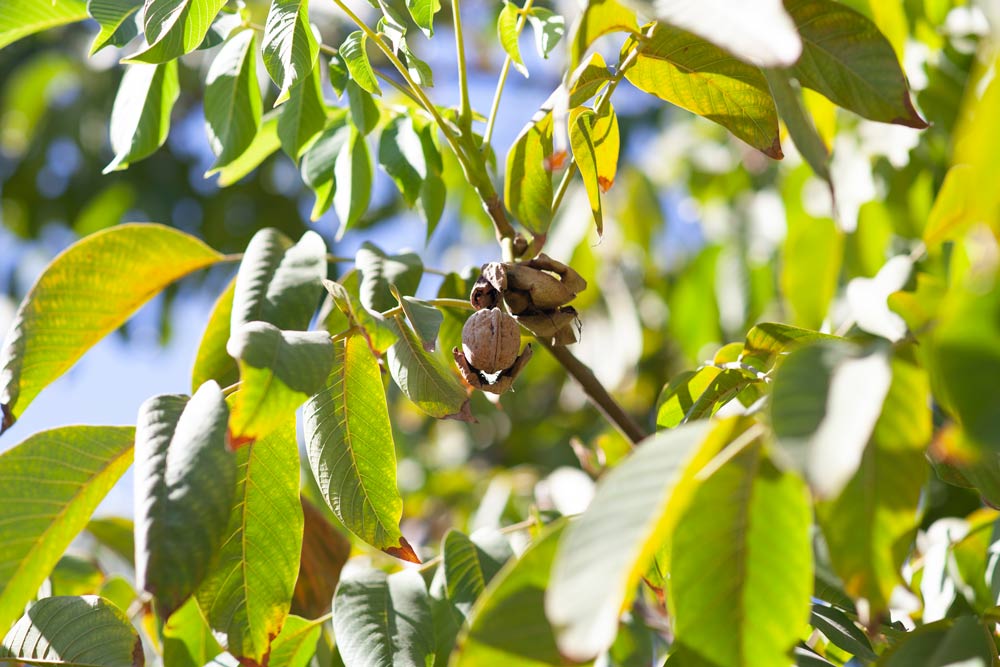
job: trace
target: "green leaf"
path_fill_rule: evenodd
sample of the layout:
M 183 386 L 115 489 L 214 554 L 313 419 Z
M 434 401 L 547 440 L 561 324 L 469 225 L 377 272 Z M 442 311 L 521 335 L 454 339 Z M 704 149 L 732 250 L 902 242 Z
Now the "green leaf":
M 953 240 L 966 230 L 969 224 L 975 220 L 973 216 L 973 201 L 976 195 L 974 189 L 976 181 L 975 169 L 969 164 L 960 164 L 952 167 L 947 172 L 935 199 L 923 231 L 923 239 L 928 248 L 933 250 L 946 240 Z
M 294 591 L 291 613 L 310 618 L 318 618 L 328 612 L 342 569 L 350 557 L 352 546 L 350 540 L 326 518 L 326 514 L 302 495 L 301 500 L 304 517 L 303 541 L 299 572 Z
M 786 0 L 785 7 L 794 20 L 803 44 L 802 55 L 789 71 L 804 86 L 819 92 L 836 104 L 871 120 L 899 124 L 920 129 L 927 127 L 927 123 L 918 115 L 912 104 L 905 78 L 890 43 L 870 20 L 846 6 L 833 0 Z
M 97 541 L 101 545 L 110 550 L 128 564 L 133 565 L 135 551 L 134 546 L 134 526 L 132 520 L 116 517 L 91 519 L 85 528 Z
M 42 389 L 65 372 L 95 343 L 122 324 L 142 305 L 170 283 L 191 272 L 220 261 L 223 257 L 194 237 L 164 226 L 149 224 L 130 224 L 117 226 L 90 236 L 74 244 L 51 262 L 22 301 L 0 354 L 0 406 L 3 412 L 0 434 L 10 426 Z
M 218 173 L 219 177 L 217 183 L 219 187 L 228 187 L 238 182 L 259 166 L 266 159 L 280 147 L 280 140 L 277 133 L 278 114 L 265 114 L 251 143 L 243 153 L 227 165 L 207 171 L 205 177 Z
M 663 390 L 657 411 L 657 427 L 662 428 L 674 428 L 683 423 L 708 417 L 753 381 L 740 371 L 734 370 L 725 370 L 712 366 L 706 366 L 695 371 L 681 374 L 671 381 Z
M 309 144 L 310 140 L 323 130 L 327 116 L 318 73 L 312 72 L 297 82 L 289 91 L 287 99 L 279 111 L 277 123 L 277 132 L 282 148 L 289 157 L 296 161 Z
M 360 290 L 359 294 L 362 305 L 372 313 L 381 313 L 396 306 L 397 302 L 391 291 L 392 285 L 402 294 L 411 295 L 415 293 L 423 274 L 423 264 L 418 254 L 411 252 L 394 255 L 388 255 L 371 243 L 365 242 L 358 251 L 355 260 L 355 265 L 361 276 Z
M 362 134 L 369 135 L 377 126 L 381 117 L 381 113 L 372 95 L 353 82 L 349 80 L 345 87 L 348 97 L 349 108 L 354 125 Z
M 0 627 L 7 628 L 20 615 L 71 542 L 84 527 L 99 503 L 132 463 L 134 430 L 130 427 L 69 426 L 40 432 L 0 455 L 0 540 L 4 545 L 4 557 L 0 564 Z
M 312 221 L 318 220 L 331 206 L 336 185 L 335 178 L 335 161 L 350 138 L 350 129 L 346 115 L 340 115 L 327 121 L 327 127 L 308 148 L 302 157 L 301 168 L 303 179 L 314 192 L 316 197 L 311 214 Z
M 778 441 L 803 472 L 818 497 L 826 499 L 838 496 L 855 472 L 875 427 L 891 382 L 891 371 L 888 349 L 877 347 L 864 350 L 845 343 L 821 342 L 792 352 L 779 367 L 774 379 L 771 400 L 771 422 Z
M 652 8 L 648 2 L 632 0 L 630 4 L 661 21 L 694 33 L 731 53 L 743 61 L 764 67 L 789 66 L 798 59 L 802 49 L 801 41 L 789 16 L 779 1 L 747 3 L 734 3 L 727 0 L 658 0 Z
M 262 665 L 273 637 L 278 635 L 288 613 L 298 571 L 302 542 L 303 518 L 299 495 L 299 460 L 293 419 L 289 419 L 285 424 L 268 435 L 237 451 L 239 473 L 236 500 L 230 516 L 228 535 L 211 571 L 197 593 L 199 606 L 214 631 L 226 637 L 226 646 L 233 655 Z
M 439 0 L 407 0 L 407 7 L 414 22 L 429 39 L 433 36 L 433 22 L 434 16 L 441 8 Z
M 227 165 L 244 153 L 256 137 L 262 114 L 262 101 L 256 73 L 256 46 L 255 32 L 249 28 L 232 34 L 215 58 L 208 72 L 204 97 L 204 110 L 210 145 L 217 158 L 210 171 Z
M 433 633 L 430 604 L 425 584 L 419 573 L 413 570 L 405 570 L 388 576 L 381 570 L 363 570 L 341 580 L 334 601 L 334 631 L 344 663 L 353 667 L 425 667 L 434 660 Z
M 672 490 L 687 462 L 702 443 L 709 431 L 706 424 L 687 425 L 651 436 L 626 459 L 602 477 L 590 506 L 578 520 L 567 528 L 554 562 L 545 602 L 546 614 L 557 631 L 557 640 L 562 653 L 574 660 L 591 659 L 611 645 L 617 630 L 619 616 L 651 562 L 669 528 L 671 519 L 668 508 Z
M 837 289 L 843 255 L 844 235 L 832 219 L 825 218 L 819 219 L 804 215 L 788 215 L 786 236 L 781 252 L 783 261 L 779 276 L 779 284 L 793 316 L 792 323 L 809 328 L 819 329 L 826 317 L 829 306 Z
M 262 43 L 262 53 L 265 66 L 272 80 L 279 86 L 280 90 L 275 106 L 288 100 L 292 89 L 297 83 L 305 81 L 313 71 L 319 52 L 319 45 L 309 24 L 307 0 L 273 0 L 267 17 Z
M 326 275 L 326 247 L 322 237 L 311 231 L 306 232 L 294 246 L 288 238 L 273 228 L 266 228 L 256 233 L 245 251 L 236 280 L 232 309 L 231 331 L 235 332 L 244 324 L 255 321 L 264 321 L 282 329 L 299 331 L 307 329 L 318 304 L 322 282 Z
M 549 576 L 560 540 L 564 533 L 565 522 L 560 522 L 548 529 L 532 543 L 521 557 L 508 563 L 490 583 L 471 610 L 467 629 L 460 635 L 450 663 L 451 667 L 472 667 L 480 665 L 517 665 L 521 667 L 557 667 L 566 664 L 566 660 L 560 653 L 555 640 L 555 630 L 545 615 L 545 596 L 550 584 Z
M 49 576 L 49 583 L 51 587 L 51 596 L 75 596 L 98 593 L 104 578 L 104 574 L 95 561 L 68 554 L 61 557 Z
M 187 600 L 207 574 L 211 561 L 225 537 L 228 519 L 235 489 L 236 464 L 227 442 L 228 409 L 219 385 L 209 380 L 193 396 L 161 395 L 149 399 L 140 407 L 136 432 L 135 459 L 136 519 L 136 579 L 138 587 L 154 596 L 160 618 L 167 618 Z
M 31 34 L 66 24 L 84 20 L 88 17 L 85 0 L 51 0 L 47 2 L 40 2 L 36 0 L 5 0 L 0 6 L 0 48 Z
M 832 341 L 840 340 L 838 337 L 780 323 L 766 322 L 754 326 L 747 334 L 742 357 L 755 357 L 765 362 L 768 369 L 778 356 L 810 343 L 827 340 Z
M 867 636 L 844 612 L 834 607 L 822 604 L 814 603 L 811 610 L 810 624 L 825 635 L 830 642 L 860 659 L 868 662 L 875 661 L 877 657 Z
M 75 89 L 80 83 L 79 73 L 81 64 L 66 54 L 50 49 L 42 49 L 29 56 L 21 57 L 10 72 L 5 76 L 0 94 L 0 124 L 4 128 L 0 138 L 0 148 L 9 160 L 18 161 L 32 146 L 44 128 L 45 119 L 55 115 L 51 111 L 57 99 Z
M 724 667 L 782 664 L 805 630 L 809 615 L 813 580 L 810 529 L 812 521 L 811 505 L 805 485 L 795 474 L 780 471 L 767 457 L 759 440 L 738 451 L 704 478 L 711 464 L 699 473 L 700 482 L 694 491 L 686 512 L 679 518 L 671 540 L 669 596 L 679 657 Z
M 378 315 L 373 315 L 361 305 L 359 294 L 360 286 L 359 271 L 352 270 L 337 283 L 324 280 L 324 285 L 330 294 L 336 308 L 346 319 L 347 323 L 331 332 L 334 335 L 342 333 L 352 326 L 357 326 L 375 353 L 381 356 L 399 338 L 387 320 Z
M 227 0 L 146 0 L 144 8 L 144 28 L 146 48 L 128 58 L 126 62 L 157 64 L 171 61 L 198 48 L 204 41 L 216 16 L 225 4 Z
M 210 662 L 222 649 L 212 634 L 211 630 L 201 613 L 195 598 L 190 598 L 184 605 L 170 616 L 163 625 L 163 667 L 202 667 Z
M 234 447 L 262 437 L 279 427 L 292 416 L 297 408 L 323 387 L 333 365 L 333 346 L 326 332 L 286 332 L 266 322 L 250 322 L 234 330 L 226 348 L 240 363 L 240 389 L 234 396 L 230 427 Z
M 492 533 L 493 537 L 485 547 L 456 530 L 450 530 L 445 536 L 442 549 L 443 557 L 442 565 L 448 600 L 456 607 L 463 616 L 468 615 L 473 605 L 482 594 L 491 580 L 514 554 L 506 540 L 497 533 Z
M 5 636 L 0 647 L 0 663 L 39 665 L 59 664 L 80 667 L 142 667 L 145 663 L 141 639 L 125 614 L 105 599 L 95 596 L 51 597 L 37 601 Z
M 366 51 L 367 37 L 362 31 L 358 30 L 349 34 L 342 44 L 338 52 L 340 56 L 346 64 L 352 80 L 363 89 L 374 95 L 381 95 L 381 91 Z
M 634 12 L 615 0 L 590 0 L 574 25 L 570 46 L 570 71 L 575 70 L 592 44 L 604 35 L 616 32 L 625 32 L 639 36 L 639 27 Z M 570 108 L 576 108 L 571 102 Z
M 309 400 L 303 411 L 303 425 L 310 464 L 324 499 L 347 528 L 366 542 L 394 556 L 415 562 L 419 560 L 400 532 L 399 523 L 402 516 L 402 500 L 396 485 L 396 458 L 391 426 L 378 362 L 362 336 L 349 336 L 343 345 L 337 345 L 334 363 L 325 388 Z
M 341 238 L 348 228 L 357 223 L 367 211 L 371 196 L 373 177 L 373 168 L 370 152 L 364 135 L 351 126 L 349 138 L 336 160 L 334 168 L 335 180 L 337 186 L 333 198 L 334 209 L 340 221 L 337 238 Z
M 427 228 L 426 238 L 429 241 L 444 211 L 446 201 L 447 189 L 443 176 L 443 163 L 439 147 L 437 143 L 437 128 L 432 124 L 426 124 L 420 131 L 421 141 L 427 173 L 422 183 L 418 203 L 418 208 Z
M 617 165 L 620 147 L 618 120 L 613 108 L 609 103 L 599 116 L 592 110 L 580 108 L 575 109 L 570 113 L 569 126 L 570 142 L 576 162 L 582 176 L 599 235 L 603 235 L 603 217 L 601 194 L 607 192 L 613 184 L 617 171 Z
M 427 88 L 433 87 L 433 72 L 429 64 L 414 55 L 410 50 L 405 41 L 400 44 L 401 58 L 407 68 L 409 74 L 419 86 Z
M 518 25 L 520 14 L 517 6 L 505 0 L 504 4 L 499 14 L 497 28 L 499 42 L 516 70 L 527 78 L 529 74 L 521 55 L 518 41 L 519 35 Z
M 722 125 L 738 138 L 772 158 L 781 159 L 783 155 L 780 147 L 777 112 L 764 75 L 758 68 L 738 60 L 719 47 L 679 28 L 663 23 L 657 23 L 648 37 L 637 43 L 638 55 L 634 65 L 626 71 L 626 79 L 642 90 Z
M 273 641 L 268 662 L 269 667 L 305 667 L 316 652 L 317 644 L 322 631 L 323 621 L 312 621 L 296 616 L 289 616 L 286 621 L 280 633 Z
M 969 189 L 970 195 L 968 203 L 970 209 L 967 215 L 972 222 L 984 222 L 997 232 L 1000 227 L 997 214 L 1000 209 L 1000 191 L 993 187 L 997 180 L 998 169 L 995 157 L 1000 149 L 1000 128 L 995 121 L 1000 110 L 1000 80 L 994 77 L 989 80 L 981 94 L 968 94 L 958 113 L 960 118 L 952 138 L 954 148 L 951 162 L 956 165 L 967 164 L 971 166 Z M 992 66 L 996 67 L 997 61 L 995 57 Z
M 408 205 L 413 206 L 420 196 L 423 184 L 428 172 L 423 143 L 420 136 L 414 128 L 413 120 L 407 115 L 401 114 L 392 119 L 382 132 L 379 145 L 378 161 L 381 166 L 393 180 Z
M 230 328 L 236 283 L 235 277 L 219 296 L 212 309 L 204 332 L 201 338 L 192 370 L 192 392 L 196 390 L 209 380 L 213 380 L 223 387 L 228 387 L 239 380 L 239 370 L 235 361 L 226 350 L 226 344 L 230 336 Z
M 170 113 L 179 94 L 179 84 L 176 60 L 161 64 L 134 64 L 127 67 L 120 84 L 112 110 L 110 125 L 111 145 L 116 157 L 103 169 L 105 174 L 126 168 L 132 163 L 152 155 L 166 140 L 170 126 Z
M 924 626 L 903 635 L 900 641 L 888 650 L 879 662 L 882 667 L 985 667 L 996 664 L 998 659 L 996 647 L 990 632 L 976 616 L 963 616 L 953 620 L 946 620 Z
M 87 12 L 100 26 L 100 31 L 95 37 L 88 55 L 93 55 L 108 45 L 122 47 L 139 33 L 133 17 L 143 5 L 143 0 L 87 0 Z
M 399 301 L 400 306 L 414 330 L 422 342 L 425 350 L 432 353 L 436 346 L 436 341 L 444 316 L 439 309 L 430 305 L 426 302 L 409 296 L 403 296 Z M 398 292 L 394 292 L 394 296 L 398 296 Z
M 517 137 L 508 154 L 506 163 L 505 196 L 506 205 L 519 221 L 535 233 L 544 233 L 552 220 L 553 185 L 551 172 L 546 168 L 546 162 L 553 152 L 553 120 L 551 111 L 543 110 L 538 111 Z
M 587 61 L 576 69 L 571 76 L 569 89 L 570 93 L 569 108 L 574 109 L 583 105 L 611 80 L 611 74 L 603 57 L 598 53 L 594 53 Z
M 546 59 L 565 33 L 565 20 L 562 16 L 542 7 L 533 7 L 528 15 L 528 20 L 534 30 L 536 46 L 539 56 Z
M 991 451 L 1000 451 L 1000 394 L 997 389 L 1000 367 L 1000 283 L 988 291 L 955 286 L 950 290 L 938 312 L 938 322 L 929 339 L 928 365 L 933 383 L 935 396 L 954 416 L 974 443 Z
M 800 92 L 791 81 L 786 71 L 770 69 L 763 70 L 778 111 L 796 147 L 817 176 L 826 181 L 832 194 L 833 185 L 829 167 L 830 155 L 827 147 L 820 135 L 811 117 L 803 106 Z
M 470 411 L 468 396 L 455 373 L 445 366 L 439 357 L 426 351 L 415 333 L 400 315 L 392 319 L 392 327 L 400 338 L 388 350 L 388 366 L 393 379 L 404 394 L 425 413 L 436 418 L 450 418 L 462 421 L 474 421 Z
M 844 582 L 845 591 L 853 598 L 867 598 L 873 615 L 886 609 L 893 588 L 901 582 L 900 568 L 909 551 L 912 534 L 918 522 L 918 505 L 927 472 L 924 450 L 931 437 L 929 390 L 926 372 L 905 354 L 899 353 L 892 359 L 892 381 L 879 418 L 856 473 L 836 500 L 817 504 L 817 515 L 828 545 L 834 569 Z

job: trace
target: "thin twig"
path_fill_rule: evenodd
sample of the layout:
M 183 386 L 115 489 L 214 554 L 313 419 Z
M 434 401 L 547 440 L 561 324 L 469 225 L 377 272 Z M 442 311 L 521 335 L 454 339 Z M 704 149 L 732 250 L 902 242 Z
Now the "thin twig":
M 463 133 L 470 133 L 472 125 L 472 111 L 469 93 L 469 88 L 461 17 L 459 5 L 461 0 L 452 0 L 453 29 L 455 36 L 460 97 L 459 116 Z
M 642 428 L 617 402 L 607 391 L 588 366 L 575 357 L 565 346 L 556 346 L 541 338 L 536 338 L 541 343 L 578 383 L 595 406 L 634 446 L 645 438 L 647 434 Z
M 512 57 L 507 53 L 498 80 L 485 131 L 483 137 L 483 143 L 484 147 L 489 145 L 491 141 L 499 108 L 500 101 L 510 69 L 512 65 Z M 534 0 L 526 0 L 516 25 L 515 32 L 516 37 L 520 36 L 527 21 L 527 16 L 533 4 Z

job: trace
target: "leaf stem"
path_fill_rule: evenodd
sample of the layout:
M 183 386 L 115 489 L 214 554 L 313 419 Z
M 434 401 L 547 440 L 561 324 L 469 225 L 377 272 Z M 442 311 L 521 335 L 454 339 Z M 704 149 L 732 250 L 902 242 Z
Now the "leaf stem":
M 647 435 L 640 425 L 634 420 L 608 392 L 590 369 L 570 352 L 565 346 L 556 346 L 541 338 L 537 338 L 538 342 L 550 352 L 553 356 L 579 384 L 595 407 L 634 445 L 642 441 Z
M 505 58 L 498 80 L 485 131 L 483 137 L 483 143 L 484 147 L 489 145 L 491 141 L 499 108 L 500 101 L 512 63 L 511 57 L 508 53 Z M 526 0 L 524 5 L 521 9 L 516 28 L 515 36 L 519 37 L 527 21 L 527 16 L 533 4 L 534 0 Z
M 471 134 L 472 122 L 472 111 L 469 93 L 468 77 L 460 8 L 460 0 L 452 0 L 452 12 L 456 46 L 460 100 L 459 113 L 462 131 L 467 134 Z
M 470 311 L 474 309 L 470 302 L 464 299 L 446 298 L 438 298 L 424 301 L 425 304 L 436 308 L 451 308 Z M 387 319 L 404 313 L 402 306 L 397 306 L 381 313 L 382 317 Z

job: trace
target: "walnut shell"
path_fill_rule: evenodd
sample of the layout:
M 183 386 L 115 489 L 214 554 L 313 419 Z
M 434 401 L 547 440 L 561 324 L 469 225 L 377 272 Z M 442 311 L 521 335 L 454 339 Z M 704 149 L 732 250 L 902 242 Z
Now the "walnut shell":
M 519 326 L 514 318 L 497 308 L 479 310 L 470 316 L 463 327 L 462 342 L 463 351 L 470 365 L 479 370 L 489 374 L 505 370 L 513 365 L 518 355 L 520 344 L 520 333 Z

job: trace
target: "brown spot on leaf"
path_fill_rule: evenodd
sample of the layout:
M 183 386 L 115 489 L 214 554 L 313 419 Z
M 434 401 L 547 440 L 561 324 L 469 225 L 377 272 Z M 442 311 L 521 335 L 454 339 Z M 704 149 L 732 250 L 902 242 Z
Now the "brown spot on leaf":
M 421 561 L 415 552 L 405 538 L 400 537 L 400 547 L 386 547 L 383 551 L 387 554 L 405 561 L 414 563 L 421 564 Z
M 145 658 L 141 638 L 137 637 L 132 652 L 132 663 L 133 667 L 143 667 L 145 663 Z
M 779 136 L 775 136 L 771 146 L 761 150 L 767 156 L 780 161 L 784 156 L 781 148 Z
M 254 437 L 247 435 L 242 435 L 236 436 L 232 431 L 227 429 L 227 440 L 228 448 L 232 451 L 234 451 L 245 445 L 251 444 L 255 441 Z
M 16 420 L 8 404 L 0 404 L 0 413 L 2 413 L 2 419 L 0 419 L 0 434 L 4 433 L 9 428 L 13 425 Z
M 605 176 L 598 175 L 598 182 L 599 188 L 602 194 L 606 194 L 612 187 L 614 183 L 613 179 L 610 179 Z
M 471 423 L 478 423 L 478 421 L 472 414 L 469 400 L 466 400 L 462 405 L 458 412 L 444 416 L 443 419 L 451 419 Z
M 567 160 L 568 154 L 564 149 L 553 153 L 545 158 L 544 163 L 545 169 L 550 172 L 562 169 L 565 165 Z

